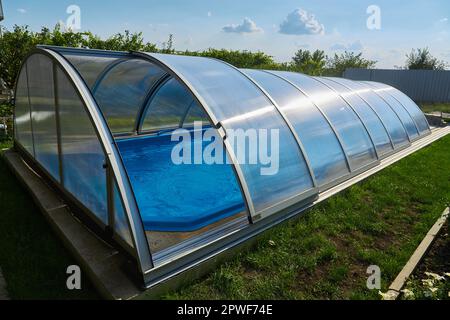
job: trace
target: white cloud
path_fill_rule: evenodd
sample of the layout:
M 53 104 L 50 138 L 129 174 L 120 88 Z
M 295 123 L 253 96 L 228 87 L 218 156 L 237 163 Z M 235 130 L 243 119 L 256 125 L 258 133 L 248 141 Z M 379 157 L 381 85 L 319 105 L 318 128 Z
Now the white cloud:
M 28 11 L 26 9 L 22 8 L 18 8 L 17 11 L 22 14 L 24 14 Z
M 243 22 L 240 24 L 233 24 L 225 26 L 222 30 L 225 32 L 230 33 L 254 33 L 263 32 L 262 28 L 257 27 L 256 23 L 249 18 L 244 18 Z
M 337 51 L 359 51 L 363 50 L 364 46 L 362 44 L 359 40 L 347 45 L 345 45 L 340 43 L 334 44 L 334 45 L 330 47 L 330 50 Z
M 294 35 L 321 35 L 325 34 L 325 29 L 324 25 L 319 22 L 315 17 L 315 16 L 300 8 L 299 8 L 288 14 L 286 18 L 280 25 L 279 32 L 283 34 Z
M 444 23 L 448 22 L 448 18 L 443 18 L 437 21 L 440 23 Z
M 207 14 L 208 17 L 211 17 L 212 16 L 212 12 L 210 11 L 208 11 Z

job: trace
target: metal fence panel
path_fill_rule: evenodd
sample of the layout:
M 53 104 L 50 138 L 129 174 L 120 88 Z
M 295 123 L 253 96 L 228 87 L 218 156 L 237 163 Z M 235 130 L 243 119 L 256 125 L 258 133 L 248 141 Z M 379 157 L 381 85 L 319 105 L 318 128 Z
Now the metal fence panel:
M 450 71 L 432 70 L 404 70 L 370 69 L 361 69 L 349 68 L 344 72 L 343 77 L 349 79 L 363 81 L 374 81 L 384 83 L 394 87 L 405 93 L 414 100 L 418 102 L 450 102 Z

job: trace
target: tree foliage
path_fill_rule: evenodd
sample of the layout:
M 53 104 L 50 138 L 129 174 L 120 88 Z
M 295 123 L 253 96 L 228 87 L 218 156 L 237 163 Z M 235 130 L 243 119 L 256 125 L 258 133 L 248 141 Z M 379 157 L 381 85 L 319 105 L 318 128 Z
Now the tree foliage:
M 74 32 L 70 30 L 62 30 L 58 24 L 53 30 L 44 27 L 38 32 L 33 32 L 26 26 L 14 26 L 12 30 L 3 29 L 2 36 L 0 40 L 0 76 L 9 88 L 13 88 L 22 62 L 27 54 L 38 44 L 120 51 L 135 51 L 156 52 L 197 56 L 214 58 L 222 60 L 240 68 L 262 69 L 295 71 L 313 75 L 341 75 L 345 69 L 350 67 L 359 68 L 372 68 L 376 62 L 363 58 L 361 53 L 357 54 L 349 52 L 339 55 L 335 54 L 332 58 L 327 57 L 324 51 L 318 50 L 313 51 L 305 50 L 298 50 L 294 55 L 291 61 L 280 63 L 275 61 L 272 56 L 260 51 L 257 52 L 211 48 L 201 51 L 179 51 L 175 49 L 173 36 L 169 35 L 168 40 L 159 48 L 153 43 L 145 41 L 141 32 L 133 33 L 127 30 L 122 33 L 118 33 L 106 39 L 101 38 L 89 32 Z
M 22 62 L 28 53 L 39 44 L 44 45 L 50 45 L 68 47 L 93 48 L 97 49 L 123 51 L 139 51 L 154 52 L 158 50 L 155 44 L 144 41 L 142 33 L 131 33 L 128 31 L 114 35 L 108 39 L 104 40 L 95 35 L 90 32 L 81 32 L 63 31 L 58 24 L 53 30 L 47 28 L 43 28 L 38 32 L 30 31 L 29 26 L 16 26 L 10 31 L 2 28 L 2 36 L 0 39 L 0 76 L 9 88 L 13 88 Z
M 438 59 L 432 56 L 428 48 L 419 49 L 413 49 L 410 53 L 406 55 L 407 59 L 405 68 L 411 70 L 415 70 L 419 69 L 424 70 L 442 70 L 446 69 L 447 65 L 445 62 Z
M 341 76 L 347 68 L 361 68 L 370 69 L 375 67 L 377 61 L 369 60 L 362 57 L 362 53 L 357 53 L 345 51 L 344 53 L 340 54 L 336 54 L 332 57 L 327 59 L 327 63 L 325 75 Z
M 216 49 L 210 48 L 202 52 L 193 51 L 189 51 L 179 52 L 182 54 L 196 56 L 206 57 L 219 59 L 231 64 L 236 67 L 241 68 L 263 68 L 271 66 L 275 64 L 275 62 L 272 57 L 262 52 L 252 52 L 244 50 L 243 51 L 222 49 Z
M 312 52 L 308 50 L 304 50 L 300 49 L 294 55 L 292 59 L 291 66 L 291 70 L 305 73 L 311 75 L 321 75 L 323 72 L 326 64 L 327 58 L 324 51 L 320 50 L 316 50 Z

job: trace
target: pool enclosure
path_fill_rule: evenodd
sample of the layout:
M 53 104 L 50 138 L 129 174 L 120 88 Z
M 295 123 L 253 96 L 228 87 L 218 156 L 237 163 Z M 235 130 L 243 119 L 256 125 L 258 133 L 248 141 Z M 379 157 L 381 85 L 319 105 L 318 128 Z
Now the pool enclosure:
M 14 122 L 15 146 L 31 166 L 40 172 L 80 214 L 85 215 L 96 231 L 130 256 L 147 287 L 185 270 L 247 240 L 269 227 L 301 212 L 324 192 L 378 165 L 380 161 L 409 146 L 414 141 L 430 133 L 428 122 L 416 104 L 401 92 L 384 84 L 352 81 L 339 78 L 313 77 L 291 72 L 238 69 L 220 60 L 198 57 L 135 52 L 119 52 L 40 46 L 27 57 L 17 78 Z M 270 169 L 265 161 L 241 161 L 242 145 L 236 142 L 234 133 L 240 130 L 250 137 L 252 130 L 277 132 L 277 169 L 269 174 L 262 173 Z M 181 138 L 188 136 L 187 148 L 177 154 L 186 161 L 173 161 Z M 214 144 L 214 162 L 196 158 L 194 153 L 206 154 Z

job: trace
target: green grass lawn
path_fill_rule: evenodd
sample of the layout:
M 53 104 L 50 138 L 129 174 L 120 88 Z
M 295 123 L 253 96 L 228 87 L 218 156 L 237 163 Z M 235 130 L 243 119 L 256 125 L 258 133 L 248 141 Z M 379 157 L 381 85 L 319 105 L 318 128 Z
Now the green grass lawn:
M 367 267 L 374 264 L 380 266 L 382 274 L 382 291 L 386 289 L 409 258 L 421 240 L 450 201 L 450 136 L 447 136 L 368 179 L 323 202 L 299 217 L 276 227 L 263 234 L 250 251 L 243 252 L 202 279 L 193 282 L 177 291 L 164 295 L 166 299 L 342 299 L 379 299 L 377 290 L 371 291 L 366 288 Z M 86 281 L 83 292 L 70 292 L 65 289 L 65 268 L 73 262 L 25 191 L 0 160 L 0 262 L 12 298 L 92 298 L 97 296 Z
M 241 254 L 231 261 L 223 265 L 204 279 L 195 282 L 179 291 L 168 294 L 164 298 L 189 299 L 233 299 L 237 298 L 250 299 L 379 299 L 377 291 L 366 289 L 367 269 L 369 265 L 379 265 L 382 273 L 382 286 L 384 291 L 402 268 L 422 239 L 450 201 L 450 135 L 387 168 L 381 172 L 322 203 L 298 218 L 274 228 L 263 235 L 251 252 Z
M 450 103 L 421 103 L 423 104 L 419 104 L 421 109 L 426 113 L 437 112 L 439 112 L 450 113 Z

